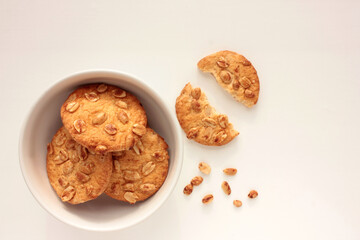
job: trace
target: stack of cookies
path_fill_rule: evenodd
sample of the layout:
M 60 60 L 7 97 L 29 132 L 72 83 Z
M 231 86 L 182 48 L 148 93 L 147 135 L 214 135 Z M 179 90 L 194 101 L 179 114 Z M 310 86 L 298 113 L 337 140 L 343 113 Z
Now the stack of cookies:
M 63 125 L 55 134 L 47 149 L 47 172 L 50 183 L 61 200 L 73 204 L 79 204 L 96 198 L 104 193 L 115 199 L 133 204 L 146 199 L 155 194 L 162 185 L 167 175 L 169 158 L 166 141 L 147 125 L 147 118 L 146 113 L 140 102 L 134 95 L 115 86 L 103 84 L 93 84 L 80 87 L 71 93 L 60 109 Z

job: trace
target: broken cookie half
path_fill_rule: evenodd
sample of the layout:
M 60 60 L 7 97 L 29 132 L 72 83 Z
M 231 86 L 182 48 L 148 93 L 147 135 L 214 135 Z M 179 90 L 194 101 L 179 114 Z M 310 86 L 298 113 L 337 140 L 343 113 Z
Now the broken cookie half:
M 228 143 L 232 140 L 239 134 L 228 121 L 228 117 L 226 115 L 217 113 L 215 109 L 210 105 L 205 94 L 201 90 L 200 88 L 193 88 L 190 83 L 188 83 L 177 98 L 175 107 L 178 120 L 188 139 L 192 139 L 201 144 L 212 146 L 220 146 Z
M 219 85 L 234 97 L 238 101 L 242 103 L 247 107 L 251 107 L 257 103 L 259 95 L 260 86 L 258 77 L 257 72 L 251 63 L 243 56 L 235 52 L 229 51 L 221 51 L 205 57 L 198 62 L 198 68 L 202 71 L 211 73 L 216 79 Z

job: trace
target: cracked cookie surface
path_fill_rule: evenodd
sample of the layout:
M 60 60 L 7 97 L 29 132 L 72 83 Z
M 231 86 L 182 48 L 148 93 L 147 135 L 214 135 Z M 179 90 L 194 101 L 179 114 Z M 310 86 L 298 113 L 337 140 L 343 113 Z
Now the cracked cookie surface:
M 226 115 L 217 113 L 215 109 L 210 105 L 205 94 L 201 90 L 200 88 L 193 88 L 189 82 L 184 88 L 176 100 L 175 108 L 178 120 L 188 139 L 192 139 L 200 144 L 214 146 L 220 146 L 228 143 L 232 140 L 239 134 L 233 127 L 231 123 L 230 124 Z
M 197 66 L 201 71 L 211 73 L 216 79 L 217 83 L 238 101 L 248 107 L 251 107 L 257 103 L 259 96 L 260 85 L 256 69 L 253 66 L 244 56 L 231 51 L 221 51 L 205 57 L 198 62 Z

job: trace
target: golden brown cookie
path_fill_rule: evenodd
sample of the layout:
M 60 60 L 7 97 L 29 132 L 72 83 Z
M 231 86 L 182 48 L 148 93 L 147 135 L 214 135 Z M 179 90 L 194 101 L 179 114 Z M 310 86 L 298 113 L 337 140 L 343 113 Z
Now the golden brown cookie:
M 89 153 L 87 149 L 74 141 L 64 127 L 61 127 L 48 145 L 47 154 L 47 172 L 50 183 L 62 201 L 71 203 L 72 204 L 79 204 L 94 199 L 103 193 L 109 183 L 112 172 L 112 163 L 111 154 L 109 153 L 105 155 L 97 155 Z
M 243 56 L 234 52 L 230 51 L 221 51 L 202 58 L 198 63 L 198 68 L 204 72 L 208 72 L 212 74 L 216 79 L 219 85 L 234 97 L 238 101 L 242 103 L 247 107 L 251 107 L 256 104 L 258 100 L 260 87 L 257 72 L 251 63 Z
M 226 144 L 236 137 L 239 133 L 235 130 L 233 128 L 232 124 L 228 122 L 228 118 L 226 115 L 217 113 L 215 109 L 210 105 L 205 94 L 198 88 L 193 88 L 189 82 L 184 88 L 176 101 L 176 112 L 179 123 L 189 139 L 192 139 L 199 143 L 204 145 L 219 146 Z
M 144 200 L 155 194 L 162 185 L 167 175 L 168 169 L 168 164 L 169 156 L 167 150 L 168 146 L 162 137 L 158 135 L 155 131 L 148 127 L 146 133 L 134 146 L 131 150 L 113 153 L 113 161 L 114 165 L 110 183 L 108 187 L 105 191 L 106 194 L 115 199 L 128 202 L 134 204 L 135 202 Z
M 115 86 L 102 84 L 94 84 L 82 86 L 77 89 L 70 95 L 61 108 L 61 117 L 64 125 L 74 139 L 82 145 L 86 147 L 92 152 L 103 153 L 126 150 L 130 149 L 135 143 L 146 131 L 147 118 L 144 110 L 138 99 L 133 95 Z

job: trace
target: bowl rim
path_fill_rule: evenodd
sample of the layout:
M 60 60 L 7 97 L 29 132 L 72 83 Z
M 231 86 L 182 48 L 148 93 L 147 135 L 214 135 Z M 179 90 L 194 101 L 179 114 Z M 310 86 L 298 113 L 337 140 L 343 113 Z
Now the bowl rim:
M 30 192 L 43 209 L 44 209 L 52 216 L 64 223 L 77 228 L 90 231 L 104 232 L 122 230 L 133 226 L 142 222 L 149 217 L 156 211 L 166 202 L 173 191 L 179 179 L 183 164 L 183 139 L 180 128 L 174 115 L 157 92 L 138 77 L 128 73 L 112 69 L 100 68 L 98 69 L 88 69 L 70 74 L 51 84 L 32 104 L 26 114 L 21 126 L 18 145 L 19 161 L 21 172 L 27 186 Z M 178 149 L 174 157 L 178 159 L 178 160 L 174 166 L 175 170 L 175 175 L 173 180 L 169 187 L 168 191 L 163 194 L 165 195 L 160 201 L 156 202 L 154 207 L 149 211 L 148 211 L 136 221 L 134 221 L 126 225 L 110 227 L 101 227 L 95 228 L 82 225 L 70 220 L 64 219 L 48 208 L 46 204 L 42 201 L 40 196 L 36 192 L 35 188 L 32 184 L 25 170 L 24 162 L 26 158 L 22 150 L 24 145 L 23 141 L 27 125 L 31 116 L 39 102 L 53 89 L 65 82 L 83 75 L 94 75 L 93 78 L 106 77 L 103 75 L 111 75 L 110 77 L 121 79 L 123 77 L 130 79 L 145 88 L 160 106 L 160 107 L 171 121 L 172 128 L 174 129 L 175 143 L 175 148 Z

